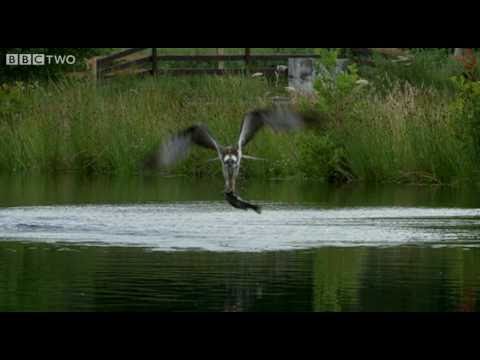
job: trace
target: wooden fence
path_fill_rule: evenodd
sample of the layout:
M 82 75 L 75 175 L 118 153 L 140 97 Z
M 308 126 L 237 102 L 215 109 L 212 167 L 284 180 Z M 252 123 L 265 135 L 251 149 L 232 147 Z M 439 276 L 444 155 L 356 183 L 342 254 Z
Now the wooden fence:
M 255 67 L 254 63 L 258 61 L 286 61 L 290 58 L 308 57 L 309 58 L 318 58 L 318 55 L 308 54 L 265 54 L 251 55 L 251 48 L 245 48 L 244 54 L 240 55 L 224 55 L 222 51 L 217 51 L 217 55 L 158 55 L 157 48 L 151 48 L 151 53 L 152 54 L 132 59 L 132 55 L 140 55 L 150 48 L 131 48 L 107 56 L 96 59 L 93 68 L 95 78 L 99 80 L 109 78 L 125 71 L 141 75 L 157 75 L 168 74 L 177 75 L 200 74 L 215 74 L 220 75 L 227 74 L 252 72 L 260 72 L 268 76 L 274 74 L 276 70 L 274 66 L 266 67 Z M 213 62 L 219 65 L 215 68 L 175 68 L 163 69 L 159 68 L 159 64 L 166 61 L 182 63 L 183 62 Z M 242 61 L 244 66 L 241 68 L 225 68 L 224 63 L 229 61 Z

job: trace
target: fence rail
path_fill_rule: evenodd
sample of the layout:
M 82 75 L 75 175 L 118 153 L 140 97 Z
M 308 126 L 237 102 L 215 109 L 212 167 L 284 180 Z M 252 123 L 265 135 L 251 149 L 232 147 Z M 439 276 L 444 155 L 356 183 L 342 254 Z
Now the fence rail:
M 105 65 L 111 63 L 115 60 L 137 53 L 149 49 L 147 48 L 131 48 L 129 49 L 123 50 L 110 55 L 105 56 L 97 59 L 97 64 L 101 65 Z
M 212 55 L 157 55 L 157 48 L 152 48 L 152 54 L 136 59 L 129 59 L 128 57 L 137 53 L 140 53 L 150 48 L 131 48 L 108 56 L 96 59 L 96 79 L 110 78 L 115 76 L 116 72 L 129 69 L 136 70 L 135 74 L 142 74 L 161 75 L 165 74 L 180 75 L 205 74 L 215 74 L 220 75 L 227 74 L 251 72 L 261 72 L 267 75 L 275 74 L 275 68 L 271 67 L 256 68 L 251 64 L 257 61 L 279 61 L 294 58 L 306 57 L 311 58 L 319 58 L 319 55 L 311 54 L 262 54 L 252 55 L 250 47 L 245 49 L 245 54 L 241 55 L 226 55 L 222 54 Z M 218 68 L 182 68 L 160 69 L 158 64 L 165 61 L 186 62 L 218 62 Z M 223 63 L 229 61 L 243 61 L 244 68 L 225 68 Z M 147 64 L 148 68 L 143 67 Z

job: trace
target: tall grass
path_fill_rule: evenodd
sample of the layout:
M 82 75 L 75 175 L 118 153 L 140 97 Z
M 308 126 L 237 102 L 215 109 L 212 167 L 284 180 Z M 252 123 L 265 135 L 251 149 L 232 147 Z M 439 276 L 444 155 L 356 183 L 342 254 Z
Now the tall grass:
M 171 133 L 194 123 L 205 122 L 222 145 L 236 143 L 241 121 L 246 111 L 269 104 L 271 96 L 283 91 L 261 78 L 196 76 L 192 77 L 127 78 L 96 85 L 86 81 L 64 81 L 38 86 L 0 88 L 0 172 L 49 172 L 72 171 L 123 174 L 139 173 L 143 157 Z M 338 78 L 342 81 L 327 87 L 317 86 L 318 96 L 313 102 L 298 104 L 299 108 L 317 111 L 325 125 L 321 131 L 282 135 L 263 130 L 247 147 L 246 153 L 268 159 L 260 162 L 243 161 L 241 175 L 249 177 L 274 178 L 300 177 L 336 181 L 394 182 L 440 184 L 461 183 L 479 179 L 480 142 L 477 137 L 480 132 L 480 87 L 453 84 L 449 90 L 419 82 L 415 84 L 399 79 L 385 87 L 373 79 L 369 86 L 356 85 L 359 74 L 354 72 Z M 217 162 L 207 162 L 216 153 L 200 149 L 192 152 L 188 158 L 167 173 L 188 176 L 220 176 L 221 169 Z
M 71 170 L 97 172 L 130 173 L 138 171 L 138 166 L 147 152 L 172 132 L 198 122 L 206 123 L 222 144 L 236 143 L 241 121 L 246 111 L 258 106 L 265 106 L 273 90 L 264 80 L 235 77 L 222 77 L 200 76 L 187 78 L 175 78 L 123 79 L 97 86 L 89 82 L 67 81 L 21 90 L 20 103 L 0 116 L 0 170 L 5 171 L 58 171 Z M 174 169 L 175 173 L 204 175 L 217 172 L 219 166 L 205 161 L 216 154 L 201 150 L 193 152 L 186 162 Z M 282 144 L 289 146 L 289 141 L 280 137 L 275 148 L 268 134 L 263 134 L 247 150 L 261 152 L 273 158 L 272 168 L 278 167 L 282 152 L 276 152 Z M 251 168 L 258 172 L 275 173 L 275 171 L 258 165 Z
M 453 91 L 454 86 L 450 79 L 453 76 L 459 76 L 464 72 L 464 68 L 462 64 L 449 56 L 448 49 L 411 49 L 411 60 L 404 62 L 395 62 L 378 54 L 374 54 L 374 66 L 361 66 L 360 71 L 361 75 L 375 83 L 379 92 L 388 92 L 399 83 L 408 83 L 420 88 L 433 88 L 443 91 Z
M 354 103 L 341 128 L 337 128 L 338 140 L 343 145 L 353 173 L 360 179 L 368 181 L 379 181 L 419 183 L 444 183 L 463 182 L 478 175 L 478 160 L 474 151 L 472 139 L 460 136 L 464 125 L 452 109 L 454 99 L 432 88 L 425 89 L 412 86 L 397 84 L 390 93 L 384 96 L 373 93 Z
M 436 50 L 418 52 L 408 66 L 379 59 L 369 71 L 352 65 L 347 72 L 334 77 L 320 76 L 316 83 L 317 96 L 311 105 L 325 113 L 330 120 L 330 128 L 327 133 L 334 150 L 330 159 L 330 171 L 340 168 L 340 176 L 347 171 L 347 176 L 342 176 L 343 180 L 351 178 L 368 182 L 397 182 L 429 184 L 451 184 L 477 181 L 480 177 L 479 165 L 480 156 L 478 136 L 480 132 L 480 83 L 466 81 L 457 75 L 461 73 L 448 55 Z M 367 85 L 358 83 L 361 75 L 370 81 Z M 330 52 L 326 58 L 336 55 Z

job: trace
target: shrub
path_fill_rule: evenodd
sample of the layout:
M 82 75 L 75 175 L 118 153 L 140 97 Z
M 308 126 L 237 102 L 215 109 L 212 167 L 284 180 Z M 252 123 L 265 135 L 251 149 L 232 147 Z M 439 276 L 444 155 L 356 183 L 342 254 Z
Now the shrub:
M 451 77 L 461 75 L 464 70 L 463 65 L 456 60 L 449 54 L 448 49 L 411 49 L 411 59 L 407 61 L 392 61 L 392 59 L 388 59 L 379 54 L 374 54 L 373 59 L 373 66 L 367 65 L 360 66 L 359 72 L 361 76 L 375 83 L 378 90 L 386 93 L 392 89 L 396 84 L 403 84 L 408 83 L 418 87 L 428 88 L 432 87 L 439 90 L 452 91 L 453 89 Z

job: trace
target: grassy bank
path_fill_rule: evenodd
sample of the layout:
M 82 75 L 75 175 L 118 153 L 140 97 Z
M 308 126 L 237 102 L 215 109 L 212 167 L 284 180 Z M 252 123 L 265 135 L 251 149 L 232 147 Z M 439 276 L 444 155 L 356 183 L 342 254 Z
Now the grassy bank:
M 322 114 L 325 124 L 323 132 L 300 133 L 293 136 L 278 135 L 264 130 L 248 147 L 247 154 L 268 158 L 266 162 L 243 162 L 243 176 L 270 178 L 303 177 L 343 182 L 348 181 L 450 184 L 477 182 L 479 178 L 480 88 L 477 83 L 450 79 L 458 69 L 448 63 L 442 76 L 432 73 L 418 74 L 429 67 L 422 63 L 413 64 L 413 69 L 390 70 L 390 79 L 382 78 L 381 68 L 392 65 L 379 63 L 376 69 L 351 69 L 350 73 L 332 80 L 317 83 L 318 96 L 310 102 L 297 104 L 302 110 L 313 109 Z M 284 90 L 257 78 L 200 76 L 195 77 L 144 79 L 126 78 L 99 85 L 81 81 L 64 81 L 42 85 L 3 87 L 0 95 L 0 172 L 53 172 L 74 171 L 98 173 L 133 174 L 139 171 L 138 165 L 147 152 L 173 131 L 197 122 L 205 122 L 223 144 L 236 142 L 243 114 L 254 107 L 267 105 L 274 94 L 281 94 Z M 173 174 L 189 176 L 220 176 L 220 168 L 217 163 L 206 162 L 216 154 L 205 150 L 191 152 L 188 159 L 172 170 Z M 356 84 L 361 76 L 370 79 L 369 85 Z M 422 81 L 433 76 L 431 83 Z M 408 82 L 401 80 L 408 75 Z
M 52 83 L 45 86 L 26 86 L 4 89 L 0 127 L 0 168 L 3 172 L 14 171 L 59 171 L 70 170 L 115 173 L 131 173 L 137 171 L 139 162 L 147 152 L 170 132 L 197 122 L 205 122 L 223 144 L 236 141 L 243 113 L 254 107 L 265 105 L 273 89 L 263 80 L 255 80 L 236 77 L 196 77 L 145 79 L 124 79 L 98 86 L 88 82 L 66 82 Z M 194 152 L 189 160 L 176 169 L 175 173 L 204 175 L 217 171 L 219 167 L 203 162 L 215 154 L 204 151 Z M 277 158 L 268 133 L 263 140 L 251 145 L 250 149 Z M 290 144 L 280 138 L 280 143 Z M 195 159 L 200 161 L 197 167 Z
M 467 119 L 455 111 L 458 101 L 433 89 L 422 89 L 407 85 L 403 87 L 397 85 L 386 97 L 375 94 L 364 94 L 363 98 L 355 101 L 335 126 L 336 143 L 340 145 L 352 173 L 356 178 L 371 182 L 394 182 L 439 184 L 465 182 L 478 178 L 478 153 L 475 146 L 475 139 Z
M 396 64 L 384 59 L 375 59 L 374 67 L 350 67 L 350 71 L 333 78 L 319 79 L 316 84 L 317 98 L 308 106 L 316 108 L 331 118 L 329 134 L 336 149 L 353 178 L 368 182 L 393 182 L 423 184 L 450 184 L 478 182 L 480 171 L 480 82 L 464 80 L 462 67 L 442 50 L 416 52 L 406 64 Z M 339 162 L 334 159 L 334 168 Z

